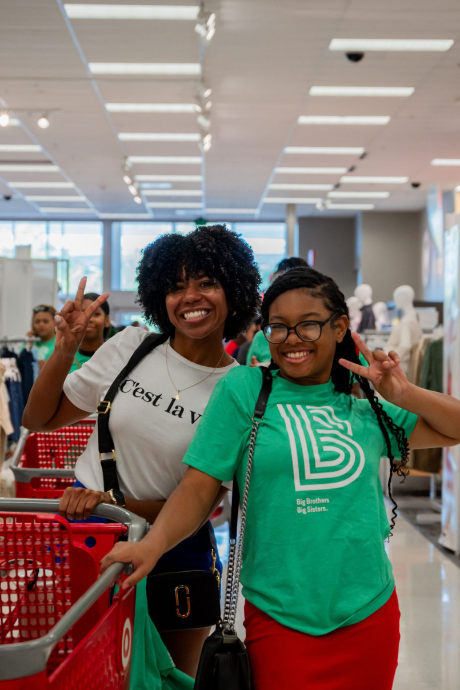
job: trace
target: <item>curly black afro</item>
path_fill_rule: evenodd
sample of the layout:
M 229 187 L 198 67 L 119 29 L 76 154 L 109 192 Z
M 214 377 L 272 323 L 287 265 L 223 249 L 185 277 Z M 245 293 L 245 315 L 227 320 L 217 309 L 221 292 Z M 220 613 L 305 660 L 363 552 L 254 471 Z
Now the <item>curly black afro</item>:
M 258 268 L 254 260 L 253 252 L 249 245 L 234 232 L 219 224 L 200 227 L 187 235 L 173 234 L 163 235 L 144 249 L 137 269 L 138 287 L 138 303 L 142 306 L 146 319 L 157 327 L 163 334 L 174 335 L 174 328 L 168 317 L 165 302 L 166 296 L 175 286 L 184 269 L 186 278 L 195 278 L 202 272 L 218 281 L 221 285 L 232 308 L 226 321 L 224 335 L 224 339 L 232 339 L 249 327 L 256 317 L 260 307 L 259 289 L 261 280 Z

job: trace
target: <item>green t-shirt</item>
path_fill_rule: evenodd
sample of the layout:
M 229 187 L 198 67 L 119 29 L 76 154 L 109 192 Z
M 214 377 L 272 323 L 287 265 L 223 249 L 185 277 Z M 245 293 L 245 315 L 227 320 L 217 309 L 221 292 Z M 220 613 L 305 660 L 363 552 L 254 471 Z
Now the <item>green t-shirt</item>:
M 380 458 L 387 455 L 386 444 L 368 400 L 336 393 L 332 383 L 312 386 L 296 385 L 274 374 L 273 386 L 265 416 L 257 438 L 250 488 L 241 580 L 245 598 L 281 624 L 312 635 L 321 635 L 365 619 L 386 603 L 395 588 L 392 569 L 384 544 L 389 528 L 379 477 Z M 228 373 L 216 386 L 184 459 L 185 463 L 221 480 L 230 481 L 236 472 L 240 489 L 244 483 L 251 419 L 261 384 L 261 374 L 258 368 L 238 367 Z M 382 400 L 383 407 L 409 438 L 417 421 L 416 416 Z M 391 437 L 394 457 L 400 456 L 395 438 Z
M 54 350 L 55 346 L 55 335 L 50 341 L 46 342 L 37 342 L 33 344 L 36 349 L 38 357 L 38 361 L 46 361 L 51 355 Z
M 87 355 L 83 354 L 79 351 L 78 350 L 75 356 L 74 361 L 71 368 L 69 372 L 69 374 L 80 369 L 81 369 L 82 365 L 90 359 L 93 353 L 91 355 Z
M 268 342 L 265 337 L 263 331 L 258 331 L 255 335 L 252 342 L 247 354 L 247 358 L 246 363 L 249 367 L 252 357 L 255 356 L 259 362 L 266 362 L 271 360 L 271 356 Z

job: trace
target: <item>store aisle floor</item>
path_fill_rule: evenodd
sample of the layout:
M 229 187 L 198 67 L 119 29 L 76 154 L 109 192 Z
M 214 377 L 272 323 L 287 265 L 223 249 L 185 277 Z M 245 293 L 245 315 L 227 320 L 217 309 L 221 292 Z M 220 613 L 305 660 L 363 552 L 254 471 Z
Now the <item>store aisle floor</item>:
M 394 533 L 387 548 L 393 565 L 402 616 L 399 664 L 393 690 L 458 690 L 460 686 L 460 569 L 448 559 L 408 522 L 399 515 Z M 238 634 L 244 640 L 243 613 L 244 602 L 240 596 L 237 620 Z M 219 549 L 224 542 L 224 528 L 220 528 Z

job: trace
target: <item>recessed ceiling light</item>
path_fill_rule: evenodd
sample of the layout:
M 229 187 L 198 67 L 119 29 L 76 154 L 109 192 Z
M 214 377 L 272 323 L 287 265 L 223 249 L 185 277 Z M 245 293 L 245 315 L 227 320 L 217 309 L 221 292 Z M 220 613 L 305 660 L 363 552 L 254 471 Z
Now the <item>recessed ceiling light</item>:
M 454 42 L 453 40 L 413 39 L 346 39 L 340 38 L 332 40 L 329 46 L 329 50 L 334 51 L 349 52 L 388 51 L 407 52 L 443 52 L 449 50 Z
M 59 172 L 58 166 L 54 165 L 43 165 L 39 164 L 35 165 L 25 164 L 4 164 L 0 163 L 0 171 L 9 172 Z
M 119 133 L 118 138 L 122 141 L 153 141 L 176 142 L 199 142 L 201 137 L 199 133 Z
M 348 192 L 338 191 L 332 191 L 328 193 L 328 197 L 333 198 L 375 198 L 384 199 L 390 196 L 390 192 L 377 192 L 379 191 L 372 192 L 352 191 Z
M 32 201 L 37 202 L 42 201 L 65 202 L 86 202 L 86 198 L 83 196 L 70 196 L 48 195 L 34 195 L 30 196 L 26 196 L 26 201 Z
M 327 209 L 338 210 L 372 210 L 376 207 L 372 204 L 347 204 L 335 203 L 331 203 L 326 206 Z
M 298 167 L 280 167 L 276 169 L 276 173 L 283 174 L 316 174 L 320 175 L 324 174 L 331 175 L 345 174 L 348 170 L 348 168 L 320 168 Z
M 38 145 L 29 144 L 21 145 L 10 145 L 4 144 L 0 146 L 0 152 L 42 152 L 42 147 Z
M 283 153 L 290 154 L 335 155 L 362 155 L 365 151 L 365 149 L 361 147 L 286 147 Z
M 460 159 L 435 159 L 431 161 L 431 165 L 434 166 L 460 166 Z
M 392 117 L 388 116 L 300 116 L 298 120 L 298 124 L 305 125 L 385 125 L 389 123 Z
M 207 214 L 220 214 L 233 215 L 231 214 L 240 215 L 251 215 L 256 213 L 258 209 L 242 209 L 232 208 L 234 209 L 207 208 L 206 211 Z
M 273 183 L 275 184 L 270 184 L 269 188 L 275 190 L 288 190 L 319 191 L 321 190 L 328 191 L 333 189 L 334 185 L 330 184 L 291 184 Z
M 72 19 L 122 19 L 145 20 L 196 20 L 199 12 L 199 6 L 134 5 L 76 4 L 65 4 L 64 7 L 68 17 Z
M 10 117 L 8 113 L 6 112 L 2 112 L 0 115 L 0 125 L 1 127 L 5 127 L 9 126 L 10 122 Z
M 51 189 L 65 189 L 74 188 L 74 184 L 69 182 L 9 182 L 8 185 L 17 189 L 26 188 L 32 189 L 36 188 Z
M 147 174 L 143 175 L 135 175 L 135 180 L 141 182 L 202 182 L 202 175 L 151 175 Z
M 148 190 L 148 189 L 144 191 L 145 196 L 174 196 L 193 197 L 202 196 L 203 193 L 202 190 L 181 190 L 177 189 L 167 190 Z
M 357 184 L 403 184 L 408 182 L 408 177 L 396 177 L 368 176 L 364 177 L 354 176 L 346 176 L 341 178 L 340 183 Z
M 148 206 L 152 208 L 202 208 L 202 203 L 194 202 L 148 202 Z
M 88 214 L 95 214 L 96 212 L 95 210 L 88 208 L 74 208 L 52 207 L 41 207 L 40 210 L 43 213 L 52 213 L 69 214 L 73 214 L 73 213 L 77 214 L 81 213 Z
M 101 213 L 97 215 L 99 215 L 100 219 L 125 219 L 138 220 L 151 219 L 151 215 L 148 213 Z
M 202 160 L 201 156 L 194 157 L 192 156 L 187 157 L 183 156 L 130 156 L 128 159 L 130 163 L 145 164 L 201 164 Z
M 413 94 L 415 87 L 381 87 L 343 86 L 313 86 L 309 91 L 310 96 L 336 96 L 359 97 L 407 97 Z
M 285 204 L 293 203 L 294 204 L 310 204 L 314 205 L 320 201 L 320 198 L 298 198 L 292 197 L 294 198 L 284 197 L 267 197 L 264 199 L 264 203 Z
M 93 74 L 116 75 L 151 75 L 182 76 L 199 76 L 201 73 L 201 67 L 200 63 L 89 63 L 89 69 Z
M 106 107 L 109 112 L 151 113 L 195 113 L 195 104 L 187 104 L 173 103 L 169 104 L 153 103 L 107 103 Z

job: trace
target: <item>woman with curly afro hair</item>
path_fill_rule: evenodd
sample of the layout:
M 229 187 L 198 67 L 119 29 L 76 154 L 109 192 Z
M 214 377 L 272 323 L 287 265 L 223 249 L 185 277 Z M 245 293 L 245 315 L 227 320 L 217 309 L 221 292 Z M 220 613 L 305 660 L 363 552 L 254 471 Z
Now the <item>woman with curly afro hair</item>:
M 128 509 L 153 523 L 170 495 L 184 476 L 186 468 L 182 461 L 216 383 L 238 364 L 224 351 L 223 340 L 234 338 L 254 321 L 260 306 L 259 290 L 260 277 L 251 248 L 239 236 L 222 225 L 199 228 L 187 235 L 171 234 L 162 236 L 144 249 L 138 269 L 138 299 L 147 320 L 161 331 L 155 346 L 121 382 L 111 408 L 110 429 L 116 451 L 116 465 L 120 488 L 116 496 L 105 491 L 96 433 L 76 465 L 76 486 L 65 491 L 59 511 L 69 519 L 87 519 L 94 507 L 100 503 L 125 504 Z M 122 371 L 134 352 L 149 334 L 143 329 L 128 327 L 105 343 L 81 369 L 67 376 L 91 316 L 107 295 L 102 296 L 84 311 L 81 306 L 85 283 L 84 278 L 74 301 L 68 303 L 56 318 L 57 335 L 55 349 L 32 391 L 24 418 L 26 427 L 38 431 L 51 431 L 82 419 L 95 411 L 117 375 Z M 221 489 L 204 523 L 196 534 L 169 551 L 155 569 L 155 574 L 194 570 L 221 571 L 214 533 L 209 518 L 232 484 L 228 484 Z M 177 667 L 191 676 L 195 675 L 201 648 L 211 628 L 163 632 L 162 637 Z

